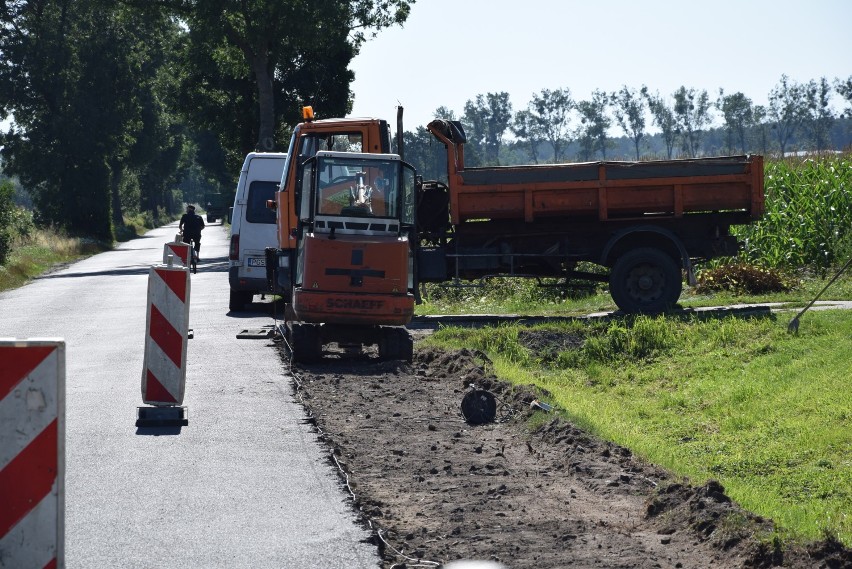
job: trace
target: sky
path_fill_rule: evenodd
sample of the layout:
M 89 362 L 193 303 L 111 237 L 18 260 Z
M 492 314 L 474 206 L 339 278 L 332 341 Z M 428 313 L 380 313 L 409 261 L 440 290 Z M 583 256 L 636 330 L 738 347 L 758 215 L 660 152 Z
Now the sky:
M 432 121 L 435 109 L 443 105 L 461 116 L 465 103 L 480 94 L 506 91 L 515 111 L 525 109 L 533 94 L 545 89 L 569 88 L 575 100 L 589 99 L 596 88 L 612 93 L 625 85 L 637 89 L 644 85 L 653 93 L 669 96 L 681 86 L 706 91 L 714 102 L 721 87 L 727 93 L 742 92 L 756 104 L 767 105 L 769 93 L 784 74 L 801 84 L 824 77 L 829 80 L 852 77 L 852 0 L 679 0 L 521 0 L 416 0 L 405 26 L 383 30 L 363 47 L 352 63 L 354 103 L 352 116 L 369 116 L 388 119 L 395 126 L 397 105 L 404 106 L 404 128 L 411 131 Z M 835 94 L 834 106 L 839 111 L 843 105 Z

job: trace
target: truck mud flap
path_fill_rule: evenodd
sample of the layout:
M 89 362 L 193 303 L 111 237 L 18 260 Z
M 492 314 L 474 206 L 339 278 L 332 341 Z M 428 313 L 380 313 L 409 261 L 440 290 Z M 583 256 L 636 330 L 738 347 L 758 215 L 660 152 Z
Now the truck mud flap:
M 266 268 L 267 290 L 278 294 L 285 293 L 291 288 L 290 271 L 290 266 L 291 256 L 290 251 L 282 250 L 274 248 L 265 248 L 265 254 Z
M 447 280 L 448 276 L 446 250 L 439 248 L 422 248 L 417 250 L 417 270 L 418 280 L 422 282 L 443 282 Z

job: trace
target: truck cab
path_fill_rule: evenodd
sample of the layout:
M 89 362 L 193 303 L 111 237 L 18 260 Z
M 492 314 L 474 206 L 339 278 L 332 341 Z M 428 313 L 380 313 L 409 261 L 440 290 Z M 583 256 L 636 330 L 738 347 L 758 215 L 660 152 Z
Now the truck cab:
M 299 223 L 298 212 L 300 205 L 300 183 L 304 162 L 321 151 L 364 153 L 387 153 L 391 151 L 390 129 L 387 121 L 374 118 L 339 118 L 314 120 L 312 107 L 304 107 L 303 112 L 304 121 L 296 126 L 291 137 L 277 192 L 267 205 L 276 211 L 277 248 L 267 250 L 267 291 L 283 295 L 289 302 L 292 291 Z
M 320 151 L 366 153 L 391 153 L 390 132 L 387 121 L 373 118 L 354 118 L 313 120 L 313 110 L 305 110 L 305 122 L 297 125 L 291 138 L 281 179 L 274 206 L 278 212 L 278 245 L 281 250 L 291 251 L 296 247 L 295 232 L 298 226 L 296 190 L 300 177 L 303 162 Z

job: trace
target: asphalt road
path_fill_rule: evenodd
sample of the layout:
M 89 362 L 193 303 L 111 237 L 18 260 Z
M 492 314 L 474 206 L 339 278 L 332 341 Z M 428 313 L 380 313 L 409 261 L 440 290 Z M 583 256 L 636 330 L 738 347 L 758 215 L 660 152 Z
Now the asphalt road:
M 200 270 L 191 277 L 190 326 L 195 333 L 188 345 L 185 406 L 189 409 L 189 426 L 173 428 L 136 428 L 136 409 L 140 406 L 149 266 L 162 261 L 163 244 L 172 239 L 177 229 L 175 223 L 47 276 L 19 289 L 0 294 L 0 337 L 60 337 L 66 341 L 66 566 L 71 569 L 122 568 L 343 568 L 378 567 L 379 560 L 375 547 L 364 542 L 370 535 L 358 523 L 337 474 L 291 394 L 291 379 L 269 340 L 235 338 L 239 331 L 273 325 L 273 319 L 263 306 L 241 313 L 228 313 L 227 236 L 221 225 L 209 225 L 203 233 Z

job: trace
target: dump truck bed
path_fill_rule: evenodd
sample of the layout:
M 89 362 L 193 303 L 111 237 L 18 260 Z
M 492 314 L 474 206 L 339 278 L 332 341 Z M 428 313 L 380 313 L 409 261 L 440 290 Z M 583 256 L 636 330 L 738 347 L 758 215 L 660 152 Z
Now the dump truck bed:
M 698 212 L 739 211 L 756 218 L 762 214 L 764 206 L 762 156 L 732 156 L 728 157 L 643 162 L 596 162 L 554 165 L 472 168 L 455 171 L 455 180 L 451 180 L 451 211 L 457 215 L 457 222 L 473 219 L 516 219 L 530 222 L 543 217 L 596 217 L 600 220 L 644 216 L 666 216 L 679 217 L 687 213 Z
M 597 219 L 601 221 L 654 216 L 678 218 L 690 213 L 707 212 L 736 212 L 757 220 L 764 211 L 763 176 L 763 156 L 731 156 L 707 158 L 649 161 L 606 161 L 549 165 L 466 168 L 464 162 L 465 135 L 458 122 L 436 119 L 427 128 L 447 147 L 450 212 L 452 224 L 483 219 L 515 219 L 529 223 L 544 217 Z

